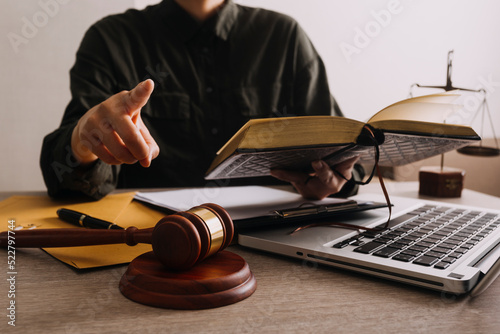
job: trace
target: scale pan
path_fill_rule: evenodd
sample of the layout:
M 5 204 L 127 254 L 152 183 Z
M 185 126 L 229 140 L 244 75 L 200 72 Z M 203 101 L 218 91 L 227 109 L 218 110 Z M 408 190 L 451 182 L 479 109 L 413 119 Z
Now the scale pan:
M 466 146 L 456 150 L 460 153 L 467 155 L 488 157 L 495 156 L 496 156 L 500 155 L 500 151 L 498 148 L 479 146 Z

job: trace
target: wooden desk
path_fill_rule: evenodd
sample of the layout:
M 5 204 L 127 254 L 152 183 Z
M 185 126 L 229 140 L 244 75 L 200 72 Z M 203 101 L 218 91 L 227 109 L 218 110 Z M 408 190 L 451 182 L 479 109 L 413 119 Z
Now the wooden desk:
M 118 281 L 126 269 L 125 265 L 85 271 L 77 271 L 57 261 L 39 249 L 16 249 L 16 329 L 7 325 L 7 295 L 9 288 L 6 279 L 7 265 L 7 254 L 3 250 L 3 277 L 0 281 L 0 295 L 3 302 L 0 313 L 0 332 L 5 333 L 118 333 L 241 333 L 293 333 L 297 332 L 342 333 L 358 333 L 363 331 L 383 333 L 498 333 L 500 329 L 500 281 L 496 282 L 482 295 L 476 299 L 452 296 L 341 270 L 318 266 L 313 264 L 245 249 L 239 246 L 231 246 L 230 250 L 244 257 L 257 279 L 257 291 L 249 298 L 239 303 L 216 309 L 197 311 L 180 311 L 154 308 L 135 303 L 122 296 L 118 289 Z M 495 207 L 500 203 L 500 199 L 466 190 L 459 202 Z M 417 196 L 417 183 L 388 183 L 388 190 L 393 195 Z M 360 191 L 380 193 L 378 183 L 374 182 Z

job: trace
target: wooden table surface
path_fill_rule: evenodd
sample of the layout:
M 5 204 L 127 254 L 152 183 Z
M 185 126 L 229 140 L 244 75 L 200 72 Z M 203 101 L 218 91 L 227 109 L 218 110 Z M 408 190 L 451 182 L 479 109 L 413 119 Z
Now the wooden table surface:
M 378 333 L 500 333 L 500 282 L 496 280 L 485 293 L 473 300 L 467 296 L 457 297 L 342 270 L 325 267 L 297 260 L 246 249 L 235 245 L 227 249 L 242 256 L 248 263 L 257 280 L 257 290 L 251 297 L 236 304 L 209 310 L 191 311 L 168 310 L 141 305 L 127 299 L 119 292 L 118 283 L 126 269 L 126 265 L 80 271 L 74 269 L 58 261 L 39 249 L 16 249 L 16 269 L 15 294 L 16 317 L 15 328 L 8 324 L 8 297 L 7 252 L 2 249 L 3 263 L 3 277 L 0 281 L 1 318 L 0 333 L 258 333 L 313 333 L 360 333 L 364 331 Z M 470 191 L 464 191 L 461 201 L 480 199 L 485 206 L 498 206 L 500 199 Z M 406 183 L 393 188 L 394 193 L 417 197 L 414 183 Z M 361 191 L 380 191 L 374 185 Z

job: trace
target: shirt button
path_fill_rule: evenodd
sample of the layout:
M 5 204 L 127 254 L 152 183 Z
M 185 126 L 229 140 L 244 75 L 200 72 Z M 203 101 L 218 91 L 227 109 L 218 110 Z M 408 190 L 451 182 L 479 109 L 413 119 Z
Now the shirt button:
M 216 128 L 212 128 L 211 131 L 213 135 L 216 135 L 218 133 L 218 129 Z
M 206 90 L 207 93 L 209 93 L 213 92 L 213 88 L 211 87 L 207 87 Z
M 203 53 L 207 54 L 209 52 L 209 48 L 207 47 L 203 47 L 202 50 Z

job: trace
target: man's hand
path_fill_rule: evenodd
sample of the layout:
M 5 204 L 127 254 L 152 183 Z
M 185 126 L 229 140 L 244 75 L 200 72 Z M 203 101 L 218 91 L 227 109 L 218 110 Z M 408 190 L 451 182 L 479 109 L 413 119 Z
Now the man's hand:
M 347 181 L 339 176 L 322 160 L 312 162 L 312 166 L 315 172 L 311 174 L 293 171 L 281 170 L 271 170 L 271 175 L 283 181 L 290 182 L 303 197 L 309 199 L 322 199 L 332 194 L 339 192 Z M 352 170 L 359 157 L 354 157 L 339 164 L 334 167 L 337 172 L 343 175 L 346 179 L 350 179 L 352 176 Z
M 83 165 L 87 165 L 99 159 L 109 164 L 132 164 L 139 161 L 142 166 L 146 167 L 150 166 L 152 160 L 158 156 L 160 149 L 143 122 L 140 115 L 141 109 L 147 102 L 154 88 L 153 80 L 147 80 L 142 82 L 130 91 L 123 91 L 112 96 L 105 101 L 87 111 L 77 124 L 72 132 L 71 145 L 74 155 Z

